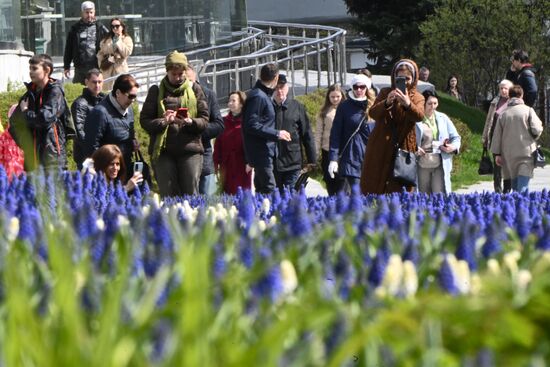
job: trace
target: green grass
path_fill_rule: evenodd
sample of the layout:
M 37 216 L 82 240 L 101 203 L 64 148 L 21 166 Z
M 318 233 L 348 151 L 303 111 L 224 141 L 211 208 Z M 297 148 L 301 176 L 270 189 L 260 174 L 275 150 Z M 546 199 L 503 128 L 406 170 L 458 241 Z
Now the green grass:
M 438 110 L 448 115 L 455 123 L 462 138 L 462 148 L 459 154 L 453 159 L 453 170 L 451 174 L 452 185 L 454 190 L 476 183 L 483 180 L 486 181 L 492 180 L 492 175 L 480 176 L 477 172 L 480 158 L 482 154 L 482 147 L 481 136 L 483 131 L 486 115 L 481 110 L 467 106 L 462 103 L 443 93 L 438 93 L 439 99 L 439 105 Z M 465 130 L 459 126 L 456 120 L 462 121 L 470 134 L 471 135 L 467 135 Z
M 438 110 L 448 115 L 452 119 L 462 138 L 462 147 L 460 153 L 453 158 L 453 170 L 451 174 L 452 185 L 454 190 L 476 183 L 482 180 L 491 180 L 493 176 L 479 176 L 477 172 L 479 162 L 482 152 L 482 148 L 481 137 L 485 121 L 485 115 L 482 111 L 465 105 L 457 101 L 448 95 L 439 92 L 439 106 Z M 313 132 L 315 129 L 316 121 L 316 117 L 323 103 L 326 89 L 320 89 L 307 95 L 297 97 L 298 100 L 304 104 L 309 115 Z M 313 173 L 312 177 L 324 184 L 322 180 L 322 172 L 318 169 Z

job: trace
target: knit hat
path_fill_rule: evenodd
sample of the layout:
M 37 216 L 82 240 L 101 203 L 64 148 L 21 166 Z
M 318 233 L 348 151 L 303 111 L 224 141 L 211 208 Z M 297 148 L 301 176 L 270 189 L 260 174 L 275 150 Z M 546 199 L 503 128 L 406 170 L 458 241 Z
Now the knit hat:
M 351 86 L 358 84 L 361 85 L 366 85 L 367 87 L 367 89 L 371 89 L 372 85 L 372 81 L 370 78 L 363 74 L 355 74 L 352 78 L 351 82 Z
M 177 51 L 172 51 L 166 56 L 165 65 L 165 66 L 172 65 L 181 65 L 185 68 L 189 67 L 188 66 L 188 61 L 186 55 Z
M 95 9 L 95 4 L 91 1 L 84 1 L 81 5 L 81 11 L 84 11 L 90 9 Z

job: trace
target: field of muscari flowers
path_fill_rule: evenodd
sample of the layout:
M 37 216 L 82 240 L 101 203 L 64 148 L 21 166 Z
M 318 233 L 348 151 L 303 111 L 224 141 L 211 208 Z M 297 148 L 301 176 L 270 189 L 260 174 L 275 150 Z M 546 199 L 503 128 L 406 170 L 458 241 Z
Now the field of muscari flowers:
M 433 366 L 546 366 L 550 359 L 550 193 L 448 195 L 398 194 L 383 196 L 340 195 L 332 198 L 306 198 L 303 192 L 253 196 L 249 191 L 234 196 L 173 198 L 162 201 L 145 187 L 128 196 L 120 185 L 108 186 L 103 178 L 71 172 L 52 174 L 36 173 L 9 180 L 0 167 L 0 365 L 5 366 Z

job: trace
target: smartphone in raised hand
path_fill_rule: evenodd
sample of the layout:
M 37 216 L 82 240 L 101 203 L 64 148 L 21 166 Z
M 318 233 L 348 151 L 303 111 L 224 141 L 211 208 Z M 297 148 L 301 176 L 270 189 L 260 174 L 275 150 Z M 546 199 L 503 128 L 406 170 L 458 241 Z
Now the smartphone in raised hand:
M 406 94 L 406 79 L 407 78 L 398 76 L 396 77 L 395 78 L 395 83 L 396 89 L 398 89 L 404 94 Z
M 143 169 L 143 162 L 141 162 L 137 161 L 139 162 L 134 162 L 134 167 L 133 167 L 134 172 L 138 172 L 142 173 Z
M 185 108 L 181 107 L 183 108 L 178 108 L 176 116 L 181 119 L 184 119 L 188 117 L 188 108 Z

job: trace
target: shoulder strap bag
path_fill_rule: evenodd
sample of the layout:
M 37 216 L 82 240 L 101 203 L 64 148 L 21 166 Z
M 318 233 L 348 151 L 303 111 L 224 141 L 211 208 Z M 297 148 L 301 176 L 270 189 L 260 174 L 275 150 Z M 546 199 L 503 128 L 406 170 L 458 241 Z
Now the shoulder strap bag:
M 417 176 L 416 157 L 414 153 L 401 149 L 399 146 L 395 124 L 392 121 L 392 141 L 395 150 L 394 155 L 392 178 L 404 186 L 417 186 Z
M 346 142 L 344 146 L 340 151 L 338 157 L 339 161 L 342 158 L 343 154 L 355 135 L 358 133 L 362 126 L 366 118 L 366 115 L 363 117 L 355 130 L 350 136 Z
M 538 144 L 536 149 L 531 155 L 533 159 L 534 165 L 534 167 L 542 168 L 546 165 L 546 161 L 544 153 L 541 148 Z M 532 110 L 530 107 L 528 121 L 529 132 L 535 142 L 538 139 L 537 135 L 532 132 Z

